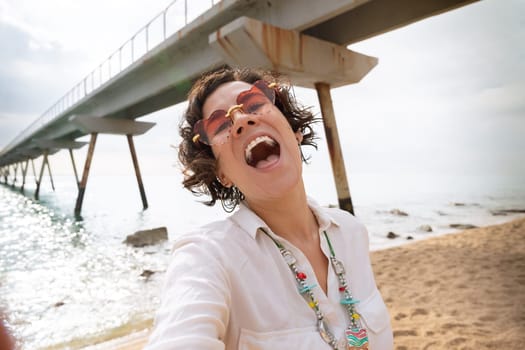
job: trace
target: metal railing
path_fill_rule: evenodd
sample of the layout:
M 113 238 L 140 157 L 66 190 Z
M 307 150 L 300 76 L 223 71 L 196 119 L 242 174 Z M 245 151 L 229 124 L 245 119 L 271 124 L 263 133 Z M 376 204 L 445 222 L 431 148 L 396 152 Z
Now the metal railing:
M 188 0 L 174 0 L 161 12 L 154 17 L 93 70 L 49 108 L 38 118 L 25 129 L 1 151 L 0 155 L 4 154 L 24 139 L 45 125 L 53 121 L 78 102 L 91 94 L 107 82 L 139 59 L 171 35 L 186 26 L 187 24 L 222 0 L 212 0 L 207 3 L 192 1 L 193 7 L 188 7 Z M 197 9 L 197 3 L 201 6 Z

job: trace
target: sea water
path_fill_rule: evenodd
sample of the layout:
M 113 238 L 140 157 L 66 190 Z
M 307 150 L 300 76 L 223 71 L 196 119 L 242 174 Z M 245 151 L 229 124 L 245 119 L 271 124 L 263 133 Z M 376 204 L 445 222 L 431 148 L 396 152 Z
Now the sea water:
M 219 205 L 209 208 L 200 203 L 204 198 L 195 197 L 181 187 L 179 180 L 160 176 L 143 176 L 150 209 L 143 210 L 135 177 L 90 177 L 80 218 L 73 215 L 77 191 L 73 176 L 54 177 L 56 191 L 52 191 L 48 178 L 44 178 L 39 201 L 33 200 L 35 181 L 29 178 L 22 194 L 18 186 L 0 185 L 0 309 L 7 315 L 7 324 L 24 349 L 72 349 L 112 336 L 118 329 L 129 328 L 151 318 L 158 306 L 163 274 L 169 261 L 171 244 L 178 235 L 200 225 L 226 216 Z M 509 176 L 473 176 L 356 174 L 349 177 L 350 186 L 356 215 L 368 227 L 372 251 L 455 231 L 450 224 L 490 225 L 512 220 L 520 215 L 493 215 L 502 209 L 523 209 L 525 205 L 525 189 L 521 178 Z M 308 193 L 322 205 L 335 205 L 337 201 L 332 178 L 324 174 L 309 173 L 304 176 Z M 133 248 L 123 244 L 124 237 L 137 231 L 162 226 L 168 229 L 169 241 L 145 248 Z M 433 232 L 423 232 L 420 225 L 430 225 Z M 395 239 L 387 239 L 388 232 L 399 234 Z M 152 276 L 141 276 L 144 270 L 155 272 Z M 394 208 L 408 215 L 395 214 Z

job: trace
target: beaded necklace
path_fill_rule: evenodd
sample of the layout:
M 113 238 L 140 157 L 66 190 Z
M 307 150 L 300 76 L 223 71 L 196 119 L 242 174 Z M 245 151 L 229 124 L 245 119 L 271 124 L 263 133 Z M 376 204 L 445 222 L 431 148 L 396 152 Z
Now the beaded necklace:
M 360 301 L 353 298 L 345 277 L 345 269 L 343 263 L 335 257 L 335 253 L 326 231 L 323 231 L 330 250 L 330 261 L 335 274 L 337 275 L 339 283 L 339 291 L 342 297 L 340 302 L 347 312 L 350 319 L 350 323 L 345 330 L 346 341 L 346 345 L 345 349 L 357 349 L 368 350 L 368 338 L 366 329 L 362 327 L 359 313 L 355 310 L 355 305 Z M 306 301 L 315 313 L 317 318 L 317 327 L 320 334 L 321 338 L 335 350 L 341 350 L 335 337 L 331 332 L 324 318 L 324 315 L 320 309 L 318 301 L 316 300 L 312 290 L 317 285 L 308 285 L 306 282 L 307 275 L 303 272 L 299 271 L 296 264 L 297 260 L 293 254 L 279 242 L 272 237 L 265 229 L 261 229 L 275 244 L 278 248 L 283 258 L 289 267 L 297 283 L 299 293 Z

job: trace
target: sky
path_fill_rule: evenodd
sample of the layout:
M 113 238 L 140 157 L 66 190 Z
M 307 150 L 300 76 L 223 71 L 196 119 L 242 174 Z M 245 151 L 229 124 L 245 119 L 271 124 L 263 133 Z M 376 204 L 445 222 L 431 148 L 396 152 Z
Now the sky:
M 379 58 L 379 64 L 360 83 L 331 90 L 347 171 L 351 173 L 426 173 L 523 175 L 525 180 L 525 12 L 525 0 L 483 0 L 472 4 L 349 46 L 353 50 Z M 0 0 L 0 148 L 4 147 L 34 120 L 172 1 L 122 0 Z M 139 119 L 158 123 L 149 133 L 136 138 L 136 147 L 143 175 L 180 175 L 173 145 L 178 144 L 177 127 L 185 105 L 178 104 Z M 126 140 L 123 136 L 103 135 L 98 137 L 91 174 L 106 175 L 134 174 Z M 323 173 L 330 167 L 322 126 L 318 125 L 320 150 L 305 149 L 313 158 L 307 171 Z M 50 161 L 55 174 L 73 174 L 68 152 L 63 151 L 51 157 Z M 303 105 L 312 106 L 314 113 L 320 113 L 315 90 L 296 88 L 296 95 Z M 81 167 L 87 148 L 76 151 L 77 167 Z

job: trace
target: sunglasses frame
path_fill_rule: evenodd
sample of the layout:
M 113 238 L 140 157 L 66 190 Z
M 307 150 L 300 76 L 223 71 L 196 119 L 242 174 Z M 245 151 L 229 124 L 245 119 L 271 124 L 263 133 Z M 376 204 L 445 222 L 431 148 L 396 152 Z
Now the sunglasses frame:
M 258 80 L 253 83 L 251 88 L 240 92 L 235 99 L 238 104 L 232 106 L 226 111 L 221 109 L 213 111 L 209 118 L 199 120 L 194 124 L 193 131 L 194 135 L 192 141 L 197 144 L 199 142 L 210 146 L 214 144 L 208 136 L 207 134 L 207 130 L 209 123 L 217 118 L 224 118 L 229 121 L 231 127 L 233 124 L 232 115 L 237 109 L 245 113 L 243 109 L 244 105 L 243 103 L 238 103 L 240 98 L 244 95 L 259 91 L 273 104 L 275 104 L 275 96 L 276 94 L 275 89 L 277 85 L 276 83 L 268 83 L 263 80 Z M 221 112 L 221 116 L 214 116 L 217 112 Z M 221 128 L 226 122 L 221 124 L 217 129 Z

